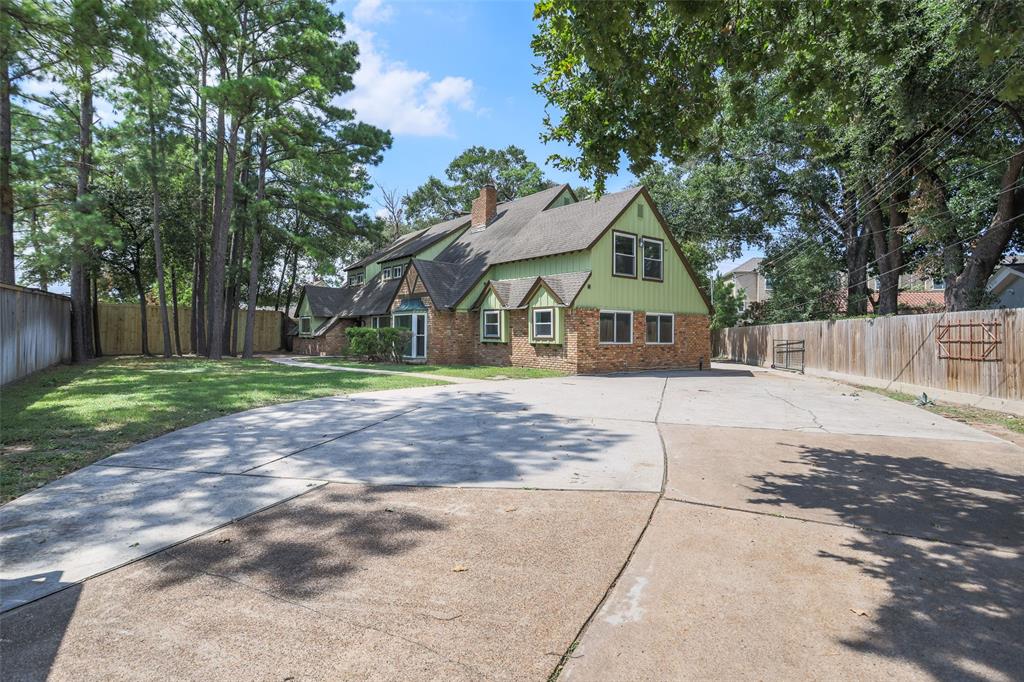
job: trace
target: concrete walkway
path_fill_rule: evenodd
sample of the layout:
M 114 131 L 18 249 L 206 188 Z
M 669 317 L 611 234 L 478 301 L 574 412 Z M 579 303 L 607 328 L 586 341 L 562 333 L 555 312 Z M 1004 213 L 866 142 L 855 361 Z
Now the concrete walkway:
M 430 379 L 452 383 L 474 383 L 482 380 L 473 378 L 457 377 L 431 373 L 409 372 L 402 372 L 370 368 L 353 367 L 333 365 L 325 363 L 315 363 L 301 361 L 292 356 L 266 356 L 267 360 L 280 364 L 311 369 L 340 371 L 375 374 L 411 376 L 426 379 Z
M 546 679 L 556 668 L 564 679 L 832 679 L 837 673 L 856 679 L 1015 679 L 1024 667 L 1024 450 L 920 409 L 830 382 L 765 371 L 717 367 L 705 372 L 674 372 L 448 385 L 306 401 L 224 417 L 147 442 L 3 506 L 4 607 L 0 653 L 8 679 L 204 678 Z

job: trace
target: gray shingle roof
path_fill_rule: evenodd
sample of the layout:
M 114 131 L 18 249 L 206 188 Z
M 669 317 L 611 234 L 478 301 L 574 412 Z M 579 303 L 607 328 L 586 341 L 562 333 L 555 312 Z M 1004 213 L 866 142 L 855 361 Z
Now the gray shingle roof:
M 383 248 L 344 268 L 348 271 L 379 261 L 390 260 L 412 256 L 449 235 L 454 231 L 468 225 L 470 218 L 466 215 L 436 224 L 418 231 L 403 235 Z
M 309 301 L 311 311 L 315 317 L 344 318 L 383 314 L 388 312 L 392 301 L 401 283 L 400 278 L 384 281 L 382 275 L 379 274 L 363 285 L 338 287 L 327 287 L 307 285 L 303 288 L 303 296 Z M 324 330 L 334 322 L 333 318 L 320 327 L 317 331 Z
M 590 271 L 577 272 L 499 280 L 492 280 L 488 282 L 494 289 L 505 308 L 523 308 L 528 302 L 527 298 L 539 281 L 545 283 L 564 305 L 568 305 L 573 302 L 591 275 Z

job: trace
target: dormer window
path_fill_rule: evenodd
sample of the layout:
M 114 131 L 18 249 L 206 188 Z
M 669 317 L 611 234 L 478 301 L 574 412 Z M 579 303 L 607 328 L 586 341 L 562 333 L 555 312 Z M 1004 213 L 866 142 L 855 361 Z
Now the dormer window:
M 364 275 L 363 271 L 358 273 L 355 273 L 349 276 L 349 285 L 361 285 L 364 281 Z
M 382 280 L 387 281 L 400 278 L 404 271 L 404 265 L 399 265 L 382 268 Z

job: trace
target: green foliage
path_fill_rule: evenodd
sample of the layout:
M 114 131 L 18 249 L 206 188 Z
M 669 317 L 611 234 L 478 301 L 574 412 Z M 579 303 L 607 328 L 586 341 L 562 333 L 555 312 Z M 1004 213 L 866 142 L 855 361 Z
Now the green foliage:
M 770 323 L 824 319 L 836 317 L 842 309 L 844 290 L 839 275 L 841 265 L 836 255 L 817 243 L 811 242 L 804 245 L 798 257 L 785 261 L 773 263 L 771 258 L 785 249 L 785 242 L 769 250 L 761 272 L 771 284 L 771 297 L 762 308 L 751 311 L 750 320 L 760 323 Z
M 713 294 L 712 298 L 714 310 L 710 326 L 713 330 L 738 326 L 742 314 L 745 297 L 743 290 L 734 286 L 731 280 L 721 277 L 715 277 L 713 284 Z
M 482 186 L 491 182 L 496 187 L 498 202 L 505 202 L 534 193 L 552 185 L 550 181 L 544 178 L 541 168 L 527 158 L 524 150 L 513 145 L 503 149 L 491 149 L 475 145 L 465 150 L 452 161 L 445 170 L 446 181 L 433 176 L 405 198 L 406 211 L 410 220 L 421 225 L 448 219 L 469 212 L 473 199 L 477 197 Z
M 410 330 L 387 327 L 377 329 L 366 327 L 350 327 L 345 331 L 349 340 L 348 355 L 365 358 L 375 361 L 387 361 L 400 362 L 404 351 L 410 341 L 411 335 Z

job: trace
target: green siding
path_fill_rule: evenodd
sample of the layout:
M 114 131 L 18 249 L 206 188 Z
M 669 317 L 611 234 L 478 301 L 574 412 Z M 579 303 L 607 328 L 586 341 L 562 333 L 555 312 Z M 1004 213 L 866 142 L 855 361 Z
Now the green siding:
M 570 253 L 494 265 L 464 298 L 458 307 L 459 310 L 467 310 L 479 297 L 489 280 L 513 279 L 524 277 L 572 272 L 586 271 L 590 269 L 590 254 L 586 251 L 579 251 Z
M 368 281 L 374 277 L 380 272 L 381 268 L 380 264 L 375 262 L 375 263 L 368 264 L 365 268 L 365 276 L 364 280 Z
M 708 310 L 699 291 L 646 200 L 640 195 L 624 212 L 591 250 L 591 278 L 577 299 L 575 306 L 625 310 L 640 310 L 654 312 L 708 314 Z M 612 276 L 612 248 L 613 230 L 657 238 L 664 240 L 664 281 L 660 282 Z M 638 243 L 637 271 L 642 273 L 642 258 Z M 643 216 L 637 215 L 637 203 L 644 203 Z
M 464 229 L 456 231 L 434 244 L 419 252 L 416 256 L 417 259 L 424 260 L 433 260 L 446 248 L 466 231 Z
M 558 207 L 574 203 L 576 203 L 571 192 L 564 189 L 549 206 L 551 208 Z
M 554 296 L 544 286 L 540 286 L 529 302 L 528 317 L 530 343 L 559 344 L 564 343 L 564 309 Z M 554 339 L 536 339 L 533 330 L 533 312 L 535 308 L 554 308 L 553 319 L 554 331 Z
M 507 343 L 509 339 L 509 322 L 507 310 L 504 310 L 501 302 L 493 291 L 488 292 L 487 296 L 481 301 L 479 320 L 480 324 L 479 335 L 481 342 L 488 343 Z M 483 334 L 483 310 L 501 310 L 500 320 L 501 336 L 500 340 L 490 339 L 484 339 Z
M 398 265 L 404 265 L 410 262 L 411 258 L 406 257 L 387 260 L 383 260 L 378 262 L 379 269 L 381 268 Z
M 301 305 L 297 311 L 296 318 L 307 317 L 311 317 L 311 332 L 315 332 L 328 318 L 324 317 L 317 317 L 312 315 L 309 303 L 307 298 L 303 297 Z

